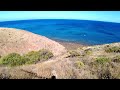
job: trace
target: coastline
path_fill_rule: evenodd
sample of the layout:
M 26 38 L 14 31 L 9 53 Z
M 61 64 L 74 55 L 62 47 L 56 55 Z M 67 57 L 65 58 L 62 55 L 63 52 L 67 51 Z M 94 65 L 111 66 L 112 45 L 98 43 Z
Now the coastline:
M 90 45 L 86 45 L 78 43 L 71 42 L 59 41 L 55 41 L 62 45 L 68 50 L 74 50 L 81 47 L 89 46 Z

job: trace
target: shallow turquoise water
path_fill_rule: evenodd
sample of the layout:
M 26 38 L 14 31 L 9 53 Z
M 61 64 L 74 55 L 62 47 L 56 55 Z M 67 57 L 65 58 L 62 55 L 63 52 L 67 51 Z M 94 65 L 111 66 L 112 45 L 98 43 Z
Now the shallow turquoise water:
M 0 27 L 18 28 L 21 29 L 27 30 L 34 33 L 38 34 L 43 35 L 51 39 L 56 40 L 71 42 L 73 42 L 85 44 L 92 45 L 103 44 L 116 42 L 120 42 L 120 23 L 103 22 L 97 21 L 79 20 L 73 20 L 55 19 L 45 19 L 41 20 L 30 20 L 12 21 L 0 22 Z

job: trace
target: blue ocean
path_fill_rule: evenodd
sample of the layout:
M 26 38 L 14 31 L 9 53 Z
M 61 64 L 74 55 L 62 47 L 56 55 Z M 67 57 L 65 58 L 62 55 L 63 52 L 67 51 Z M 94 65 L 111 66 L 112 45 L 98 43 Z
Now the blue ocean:
M 109 43 L 120 42 L 120 23 L 105 22 L 97 21 L 82 20 L 78 20 L 60 19 L 39 19 L 35 20 L 28 20 L 10 21 L 0 22 L 0 27 L 4 27 L 13 28 L 23 29 L 37 34 L 42 35 L 54 40 L 69 42 L 73 42 L 82 44 L 91 45 L 105 44 Z

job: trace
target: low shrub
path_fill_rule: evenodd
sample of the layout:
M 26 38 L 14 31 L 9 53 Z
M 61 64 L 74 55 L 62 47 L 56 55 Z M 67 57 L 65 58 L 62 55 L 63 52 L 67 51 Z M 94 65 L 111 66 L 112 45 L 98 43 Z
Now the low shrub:
M 79 55 L 81 54 L 76 51 L 69 51 L 69 54 L 71 54 L 67 57 L 72 57 L 81 56 Z
M 41 49 L 43 50 L 39 50 L 40 58 L 41 59 L 45 59 L 45 60 L 50 58 L 54 56 L 53 55 L 52 52 L 48 51 L 49 50 Z
M 88 49 L 84 50 L 84 55 L 88 55 L 92 54 L 92 49 Z
M 42 50 L 36 51 L 32 51 L 25 55 L 24 56 L 24 57 L 29 59 L 30 60 L 26 63 L 29 64 L 35 63 L 41 60 L 46 60 L 52 57 L 53 57 L 53 55 L 50 51 L 43 49 Z
M 15 66 L 22 65 L 26 63 L 28 59 L 23 58 L 23 57 L 16 53 L 13 53 L 9 54 L 1 58 L 1 64 L 11 66 Z
M 35 61 L 39 61 L 39 52 L 37 51 L 33 51 L 29 52 L 22 57 L 26 58 L 30 60 L 25 63 L 30 64 L 37 62 Z
M 111 46 L 106 46 L 105 49 L 106 52 L 109 53 L 113 52 L 118 53 L 120 53 L 120 47 L 116 46 L 110 47 Z
M 84 63 L 80 61 L 77 61 L 75 64 L 77 68 L 80 68 L 84 66 Z
M 4 65 L 13 66 L 17 66 L 25 64 L 32 64 L 37 62 L 41 60 L 46 60 L 52 57 L 53 57 L 53 55 L 50 51 L 46 50 L 41 50 L 39 51 L 33 51 L 29 52 L 26 54 L 22 56 L 16 53 L 12 53 L 5 56 L 0 59 L 0 64 Z
M 116 56 L 111 60 L 114 62 L 119 63 L 120 61 L 120 56 Z
M 107 63 L 108 62 L 110 62 L 110 59 L 106 57 L 98 57 L 97 59 L 96 57 L 96 62 L 99 64 L 103 65 Z

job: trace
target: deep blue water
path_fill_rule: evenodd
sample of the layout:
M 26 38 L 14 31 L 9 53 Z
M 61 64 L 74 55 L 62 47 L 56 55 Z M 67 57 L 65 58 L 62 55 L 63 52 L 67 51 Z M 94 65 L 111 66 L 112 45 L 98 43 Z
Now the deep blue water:
M 42 35 L 54 40 L 58 40 L 62 41 L 73 42 L 85 44 L 90 45 L 105 44 L 107 43 L 120 42 L 120 23 L 102 22 L 98 21 L 80 20 L 75 20 L 53 19 L 44 19 L 42 20 L 28 20 L 12 21 L 0 22 L 0 27 L 4 27 L 15 28 L 27 30 L 34 33 Z

